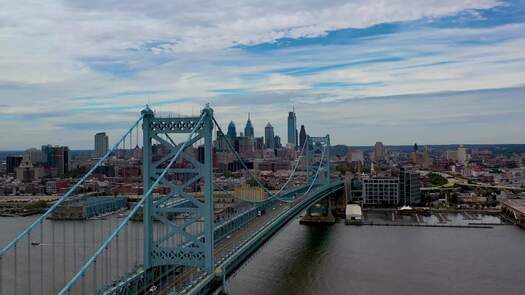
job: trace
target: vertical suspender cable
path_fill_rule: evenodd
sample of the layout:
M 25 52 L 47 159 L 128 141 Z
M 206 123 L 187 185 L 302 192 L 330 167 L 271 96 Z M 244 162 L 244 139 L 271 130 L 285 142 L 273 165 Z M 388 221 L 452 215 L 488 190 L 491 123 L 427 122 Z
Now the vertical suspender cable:
M 55 225 L 55 221 L 51 221 L 52 223 L 52 239 L 51 243 L 52 257 L 52 293 L 54 293 L 56 289 L 55 290 L 56 272 L 55 245 L 56 247 L 55 240 L 55 229 L 56 229 Z
M 17 243 L 15 243 L 14 248 L 14 294 L 16 295 L 17 293 L 17 280 L 18 276 L 17 271 L 17 264 L 18 266 L 17 259 Z
M 120 271 L 119 264 L 119 259 L 120 253 L 121 253 L 119 248 L 118 245 L 119 244 L 118 241 L 120 237 L 121 236 L 117 234 L 115 244 L 115 255 L 117 259 L 117 262 L 115 266 L 116 271 L 115 272 L 115 279 L 117 279 L 117 281 L 120 274 L 119 269 Z
M 63 226 L 63 264 L 63 279 L 64 285 L 67 281 L 66 280 L 66 268 L 67 270 L 66 263 L 66 250 L 67 252 L 66 243 L 66 222 L 62 222 Z
M 76 244 L 76 229 L 77 225 L 75 219 L 73 222 L 73 237 L 72 241 L 73 251 L 73 270 L 76 271 L 77 271 L 77 261 Z
M 31 294 L 31 250 L 30 252 L 31 243 L 30 238 L 31 240 L 31 231 L 29 231 L 27 235 L 27 276 L 28 281 L 27 282 L 28 294 Z
M 44 290 L 44 279 L 43 275 L 44 271 L 44 251 L 43 251 L 45 243 L 44 242 L 44 232 L 43 234 L 44 228 L 44 222 L 42 221 L 40 225 L 40 294 L 43 295 L 45 291 Z M 0 289 L 0 293 L 1 295 L 1 291 Z

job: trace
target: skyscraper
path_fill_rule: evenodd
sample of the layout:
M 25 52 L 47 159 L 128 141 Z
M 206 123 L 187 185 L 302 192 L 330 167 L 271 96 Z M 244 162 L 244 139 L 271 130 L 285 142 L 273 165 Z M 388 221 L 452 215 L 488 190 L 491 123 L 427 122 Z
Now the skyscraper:
M 94 142 L 95 154 L 97 157 L 101 157 L 105 155 L 107 153 L 108 149 L 108 137 L 105 132 L 101 132 L 94 135 Z
M 69 148 L 66 146 L 57 146 L 53 147 L 53 159 L 54 167 L 56 167 L 58 176 L 63 176 L 67 173 L 69 172 L 69 163 L 70 159 L 69 154 Z
M 288 144 L 291 144 L 296 145 L 297 143 L 297 126 L 296 115 L 294 110 L 294 108 L 292 112 L 289 112 L 288 119 Z
M 275 137 L 274 135 L 274 148 L 281 148 L 282 146 L 280 137 L 276 135 Z
M 272 125 L 268 122 L 268 123 L 265 128 L 265 148 L 275 149 L 275 140 L 274 129 Z
M 300 143 L 299 147 L 301 148 L 305 145 L 304 144 L 306 141 L 307 133 L 306 135 L 305 127 L 306 126 L 302 125 L 301 126 L 299 137 Z
M 462 164 L 465 164 L 468 160 L 468 155 L 467 150 L 463 145 L 459 145 L 461 146 L 457 149 L 457 154 L 458 162 Z
M 252 123 L 250 119 L 250 113 L 248 113 L 248 119 L 246 123 L 246 125 L 244 131 L 244 135 L 247 137 L 249 137 L 253 138 L 254 136 L 254 129 Z
M 374 160 L 377 161 L 381 161 L 385 159 L 385 153 L 386 155 L 385 148 L 382 142 L 376 142 L 374 149 Z
M 42 145 L 41 150 L 42 163 L 43 163 L 47 165 L 52 165 L 53 159 L 53 148 L 52 146 L 48 144 L 49 145 Z
M 37 165 L 36 164 L 41 162 L 42 160 L 42 155 L 41 151 L 35 148 L 29 148 L 31 149 L 27 149 L 24 153 L 24 157 L 23 161 L 25 161 L 29 162 L 33 165 Z
M 7 156 L 6 159 L 6 172 L 7 174 L 11 173 L 15 173 L 17 166 L 18 168 L 21 163 L 23 158 L 22 156 Z
M 237 137 L 236 128 L 236 127 L 233 121 L 231 121 L 228 126 L 227 136 L 231 138 L 232 139 L 236 137 Z

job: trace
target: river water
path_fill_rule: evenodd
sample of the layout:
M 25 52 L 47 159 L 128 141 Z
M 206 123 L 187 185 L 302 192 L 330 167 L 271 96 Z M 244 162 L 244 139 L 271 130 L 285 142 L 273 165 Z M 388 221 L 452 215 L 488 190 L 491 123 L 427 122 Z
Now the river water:
M 525 294 L 525 230 L 512 225 L 497 225 L 491 228 L 394 227 L 390 226 L 347 226 L 342 222 L 329 226 L 301 226 L 296 219 L 291 222 L 261 249 L 229 282 L 230 294 L 238 295 L 281 294 L 351 294 L 355 295 L 390 294 L 469 294 L 481 295 L 506 294 Z M 4 245 L 35 218 L 33 217 L 18 218 L 0 218 L 0 245 Z M 78 224 L 67 222 L 67 233 L 81 230 L 86 224 L 88 234 L 93 227 L 98 230 L 101 221 L 92 220 Z M 63 256 L 71 259 L 73 252 L 66 247 L 67 252 L 57 255 L 57 273 L 62 274 L 60 267 Z M 466 224 L 456 213 L 447 216 L 453 223 Z M 101 242 L 97 232 L 94 240 L 89 241 L 88 250 Z M 497 218 L 488 216 L 475 221 L 495 223 Z M 110 217 L 103 223 L 117 224 L 118 217 Z M 21 257 L 19 272 L 23 272 L 25 263 Z M 45 264 L 49 265 L 51 256 L 46 252 Z M 64 222 L 57 222 L 56 228 L 62 230 Z M 61 274 L 57 279 L 57 285 L 63 284 Z M 4 271 L 12 266 L 4 262 Z M 135 226 L 137 231 L 143 230 L 140 224 Z M 31 251 L 38 251 L 39 247 L 31 247 Z M 46 221 L 48 231 L 51 221 Z M 68 278 L 73 274 L 72 269 L 68 273 Z M 37 258 L 33 267 L 38 267 Z M 34 257 L 39 257 L 37 252 Z
M 355 295 L 388 294 L 507 294 L 525 294 L 525 231 L 513 225 L 499 225 L 492 228 L 447 228 L 368 226 L 347 226 L 341 223 L 330 226 L 304 226 L 295 221 L 287 226 L 246 264 L 229 283 L 230 294 L 238 295 L 245 294 L 351 294 Z

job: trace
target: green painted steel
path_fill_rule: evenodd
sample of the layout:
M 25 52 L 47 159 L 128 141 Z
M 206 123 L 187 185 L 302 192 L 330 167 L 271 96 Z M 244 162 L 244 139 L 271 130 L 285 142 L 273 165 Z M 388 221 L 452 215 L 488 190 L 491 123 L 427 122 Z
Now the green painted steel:
M 167 118 L 157 117 L 151 110 L 147 109 L 143 112 L 144 121 L 143 125 L 144 147 L 144 183 L 145 189 L 149 188 L 152 180 L 159 180 L 163 186 L 169 188 L 169 193 L 156 203 L 152 198 L 145 203 L 144 212 L 144 229 L 145 233 L 144 246 L 144 269 L 165 265 L 180 265 L 204 268 L 209 272 L 213 272 L 213 247 L 214 243 L 213 206 L 212 157 L 213 110 L 207 106 L 202 112 L 200 117 Z M 181 183 L 173 181 L 166 177 L 159 179 L 156 172 L 162 170 L 164 162 L 178 152 L 182 152 L 182 158 L 191 164 L 192 168 L 180 169 L 170 169 L 170 171 L 188 180 Z M 185 150 L 199 140 L 204 140 L 204 159 L 203 164 Z M 203 202 L 186 192 L 186 188 L 200 181 L 203 183 L 204 198 Z M 153 161 L 152 148 L 153 140 L 168 150 L 168 154 L 157 161 Z M 190 216 L 188 221 L 182 224 L 177 224 L 166 217 L 166 213 L 175 213 Z M 195 135 L 182 144 L 176 144 L 170 135 L 177 134 L 191 133 L 195 128 Z M 174 208 L 159 205 L 168 202 L 172 199 L 183 200 L 189 203 L 189 206 Z M 153 225 L 155 221 L 160 222 L 170 230 L 166 233 L 154 237 Z M 167 240 L 171 239 L 175 235 L 183 236 L 188 242 L 175 245 L 163 246 Z M 193 227 L 199 228 L 202 223 L 204 228 L 195 232 L 188 231 Z M 195 125 L 200 121 L 200 125 Z

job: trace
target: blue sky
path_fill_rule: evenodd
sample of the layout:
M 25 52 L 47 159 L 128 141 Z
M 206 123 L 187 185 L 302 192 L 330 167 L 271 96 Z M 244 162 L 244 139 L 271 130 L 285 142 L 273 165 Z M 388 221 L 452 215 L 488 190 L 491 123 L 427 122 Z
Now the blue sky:
M 507 143 L 524 143 L 525 107 L 525 0 L 453 0 L 325 1 L 321 0 L 257 1 L 167 1 L 153 0 L 146 3 L 106 0 L 80 1 L 76 0 L 18 1 L 0 0 L 0 126 L 4 140 L 0 141 L 0 150 L 26 148 L 47 143 L 69 145 L 74 148 L 91 148 L 93 133 L 107 131 L 113 139 L 133 122 L 145 103 L 162 112 L 194 114 L 206 103 L 211 103 L 220 122 L 225 126 L 232 118 L 242 129 L 249 111 L 257 134 L 262 137 L 264 124 L 270 121 L 280 136 L 285 137 L 287 112 L 295 105 L 299 122 L 313 135 L 331 134 L 333 142 L 354 145 L 365 145 L 380 141 L 390 144 Z

